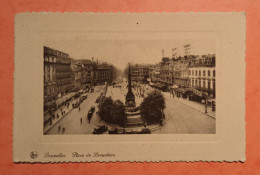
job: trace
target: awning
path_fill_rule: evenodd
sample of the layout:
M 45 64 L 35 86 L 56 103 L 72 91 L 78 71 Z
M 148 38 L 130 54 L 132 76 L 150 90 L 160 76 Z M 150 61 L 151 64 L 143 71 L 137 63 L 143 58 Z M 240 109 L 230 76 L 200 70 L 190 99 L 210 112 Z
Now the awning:
M 207 97 L 208 95 L 208 93 L 207 92 L 203 92 L 193 88 L 188 88 L 184 91 L 188 92 L 186 91 L 192 91 L 194 95 L 196 95 L 202 97 Z
M 63 96 L 57 100 L 56 101 L 56 105 L 60 105 L 61 104 L 67 100 L 73 97 L 76 93 L 77 92 L 72 92 L 70 93 L 69 93 L 64 96 Z

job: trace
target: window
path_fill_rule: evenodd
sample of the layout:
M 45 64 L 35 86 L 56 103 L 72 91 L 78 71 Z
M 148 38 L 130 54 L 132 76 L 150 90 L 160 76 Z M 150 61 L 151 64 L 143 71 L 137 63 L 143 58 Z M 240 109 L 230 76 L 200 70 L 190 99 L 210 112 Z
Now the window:
M 194 70 L 192 70 L 192 75 L 194 75 Z
M 196 69 L 195 74 L 197 77 L 197 71 Z
M 201 76 L 201 71 L 199 69 L 199 76 Z
M 210 70 L 208 70 L 208 76 L 210 76 Z
M 189 75 L 191 75 L 191 71 L 189 69 Z
M 213 70 L 213 75 L 215 78 L 215 70 Z
M 203 72 L 203 76 L 205 76 L 205 69 Z

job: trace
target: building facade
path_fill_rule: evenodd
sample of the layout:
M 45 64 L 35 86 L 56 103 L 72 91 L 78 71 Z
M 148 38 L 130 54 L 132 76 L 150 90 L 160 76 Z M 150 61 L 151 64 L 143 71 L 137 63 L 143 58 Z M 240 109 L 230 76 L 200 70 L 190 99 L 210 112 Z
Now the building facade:
M 174 74 L 173 60 L 167 57 L 163 57 L 161 62 L 160 65 L 160 75 L 159 82 L 161 82 L 161 84 L 167 87 L 171 86 L 173 83 L 174 77 L 172 76 L 174 76 L 173 72 Z
M 73 74 L 72 83 L 74 90 L 80 89 L 83 83 L 82 78 L 83 80 L 82 73 L 82 65 L 74 62 L 71 65 L 72 72 Z
M 77 63 L 82 65 L 82 71 L 81 69 L 82 73 L 81 71 L 82 75 L 82 84 L 85 85 L 92 85 L 94 84 L 93 77 L 94 77 L 93 62 L 90 60 L 84 59 L 86 60 L 75 60 Z
M 111 65 L 110 65 L 106 63 L 93 63 L 93 73 L 94 73 L 93 77 L 94 85 L 99 85 L 107 83 L 111 83 L 111 77 L 112 73 L 111 69 Z
M 72 80 L 71 59 L 68 54 L 51 48 L 47 47 L 44 46 L 44 101 L 45 107 L 50 105 L 50 103 L 54 103 L 56 99 L 69 92 L 73 89 Z
M 187 57 L 179 57 L 173 60 L 174 83 L 174 85 L 178 86 L 180 88 L 184 88 L 188 87 L 188 72 L 189 58 Z
M 206 55 L 197 57 L 195 62 L 192 63 L 189 67 L 189 87 L 197 90 L 200 91 L 206 95 L 211 98 L 215 98 L 216 79 L 215 60 L 215 55 L 213 54 L 209 55 Z
M 131 80 L 134 86 L 135 85 L 139 83 L 146 83 L 148 82 L 150 67 L 149 65 L 139 64 L 134 64 L 136 65 L 131 65 Z

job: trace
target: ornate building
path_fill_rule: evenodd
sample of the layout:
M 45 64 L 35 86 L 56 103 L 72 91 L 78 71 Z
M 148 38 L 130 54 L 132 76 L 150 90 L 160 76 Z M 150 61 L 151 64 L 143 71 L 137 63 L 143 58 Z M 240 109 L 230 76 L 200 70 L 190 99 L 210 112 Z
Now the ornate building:
M 196 58 L 189 67 L 189 87 L 197 90 L 200 91 L 210 97 L 215 98 L 215 79 L 216 75 L 215 68 L 215 56 L 216 55 L 213 54 L 209 55 L 197 56 Z
M 174 84 L 178 86 L 180 88 L 184 88 L 188 87 L 188 72 L 189 58 L 187 57 L 178 57 L 178 58 L 173 60 L 173 64 L 174 78 Z
M 147 83 L 147 78 L 149 78 L 149 65 L 139 64 L 134 64 L 136 65 L 132 65 L 131 68 L 132 83 L 134 84 L 141 83 Z
M 56 99 L 69 92 L 73 89 L 72 82 L 71 60 L 71 59 L 68 54 L 51 48 L 47 47 L 44 46 L 44 97 L 44 104 L 45 108 L 50 105 L 54 103 Z
M 104 63 L 98 64 L 100 63 L 94 63 L 93 66 L 94 74 L 93 78 L 95 86 L 96 85 L 108 83 L 111 83 L 111 76 L 112 74 L 111 65 L 107 64 L 108 63 Z
M 72 65 L 71 63 L 72 74 L 73 72 L 72 84 L 74 88 L 74 90 L 76 90 L 80 89 L 83 83 L 83 79 L 82 72 L 83 67 L 82 64 L 75 63 L 75 61 L 73 61 Z

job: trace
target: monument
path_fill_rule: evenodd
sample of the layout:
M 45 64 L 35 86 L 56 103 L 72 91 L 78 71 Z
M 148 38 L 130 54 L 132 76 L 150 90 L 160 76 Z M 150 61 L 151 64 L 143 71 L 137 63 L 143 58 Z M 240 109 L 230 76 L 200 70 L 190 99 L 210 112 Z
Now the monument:
M 139 106 L 137 107 L 136 108 L 135 97 L 132 91 L 131 82 L 131 69 L 130 64 L 129 62 L 128 79 L 128 91 L 126 97 L 125 108 L 126 106 L 126 112 L 125 110 L 127 117 L 125 126 L 126 125 L 127 127 L 140 126 L 144 126 L 144 122 L 145 123 L 140 114 L 140 111 Z
M 128 91 L 126 96 L 126 100 L 125 104 L 127 109 L 129 110 L 130 109 L 134 109 L 136 107 L 135 98 L 135 97 L 132 91 L 131 82 L 131 70 L 130 63 L 129 63 L 128 78 Z

